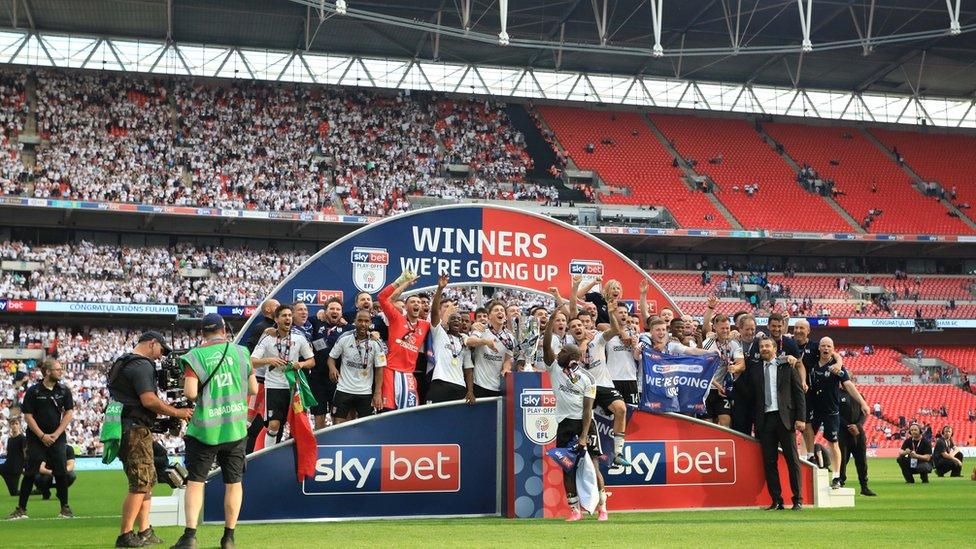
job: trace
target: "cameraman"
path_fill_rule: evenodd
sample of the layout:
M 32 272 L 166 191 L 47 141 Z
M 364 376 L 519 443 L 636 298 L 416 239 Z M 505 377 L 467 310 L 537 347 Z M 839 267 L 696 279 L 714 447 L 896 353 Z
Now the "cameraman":
M 122 404 L 121 420 L 122 434 L 119 453 L 129 485 L 129 491 L 123 503 L 120 534 L 116 542 L 116 547 L 141 547 L 147 544 L 161 543 L 148 522 L 153 488 L 157 481 L 153 449 L 153 439 L 150 427 L 158 413 L 187 421 L 193 412 L 188 408 L 178 409 L 166 404 L 157 396 L 156 361 L 171 351 L 163 336 L 154 330 L 142 334 L 132 352 L 124 354 L 113 363 L 108 375 L 108 388 L 111 399 Z M 140 529 L 138 533 L 133 532 L 133 524 L 138 519 Z
M 194 414 L 187 426 L 185 439 L 186 451 L 185 459 L 188 471 L 185 499 L 186 527 L 184 534 L 172 548 L 177 549 L 197 548 L 196 527 L 203 504 L 204 483 L 215 460 L 219 464 L 225 486 L 224 504 L 225 514 L 225 528 L 221 543 L 222 549 L 234 548 L 234 531 L 242 501 L 242 478 L 245 466 L 245 450 L 247 435 L 247 397 L 257 393 L 258 386 L 256 377 L 252 370 L 247 348 L 228 341 L 224 322 L 220 314 L 212 313 L 204 316 L 202 329 L 203 343 L 181 357 L 186 369 L 184 395 L 195 404 Z

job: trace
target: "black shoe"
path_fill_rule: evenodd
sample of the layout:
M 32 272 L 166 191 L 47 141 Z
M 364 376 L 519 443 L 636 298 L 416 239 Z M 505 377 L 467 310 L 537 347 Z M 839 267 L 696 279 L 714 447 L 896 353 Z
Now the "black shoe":
M 773 502 L 767 507 L 762 509 L 765 510 L 783 510 L 784 508 L 783 503 L 779 502 Z
M 127 548 L 142 547 L 145 545 L 142 539 L 137 534 L 132 531 L 130 531 L 117 537 L 115 548 Z
M 871 490 L 871 489 L 866 486 L 862 486 L 860 493 L 861 495 L 866 496 L 877 496 L 877 494 Z
M 74 515 L 71 509 L 68 505 L 63 505 L 60 512 L 58 516 L 61 518 L 74 518 Z
M 910 480 L 906 480 L 906 483 L 910 484 L 914 484 L 915 483 L 914 479 Z
M 926 477 L 926 479 L 922 479 L 921 483 L 927 483 L 925 484 L 929 483 L 929 481 Z
M 233 538 L 226 537 L 222 537 L 220 541 L 220 545 L 221 549 L 236 549 L 236 545 Z
M 138 535 L 142 540 L 145 546 L 155 545 L 163 543 L 163 540 L 156 535 L 153 528 L 151 526 L 146 530 L 138 533 Z
M 188 536 L 185 532 L 174 545 L 169 548 L 172 549 L 197 549 L 197 541 L 195 536 Z
M 831 483 L 831 489 L 838 489 L 842 486 L 841 482 L 839 478 L 834 478 Z
M 800 511 L 802 510 L 802 506 L 801 503 L 797 502 L 795 504 L 794 502 L 791 508 L 792 511 Z
M 28 517 L 25 509 L 17 507 L 14 511 L 7 516 L 7 520 L 16 520 L 27 519 Z

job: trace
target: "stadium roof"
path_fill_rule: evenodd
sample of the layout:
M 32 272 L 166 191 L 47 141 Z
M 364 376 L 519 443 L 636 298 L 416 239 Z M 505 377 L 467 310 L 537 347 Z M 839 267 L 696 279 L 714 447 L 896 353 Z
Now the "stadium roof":
M 217 44 L 243 47 L 330 52 L 378 57 L 436 59 L 451 62 L 664 77 L 723 82 L 972 98 L 976 93 L 976 11 L 971 1 L 958 8 L 959 0 L 817 0 L 813 3 L 795 0 L 516 0 L 506 9 L 510 46 L 499 45 L 500 6 L 509 0 L 347 0 L 348 15 L 335 15 L 333 3 L 316 0 L 12 0 L 0 3 L 0 24 L 41 32 L 63 32 L 115 37 L 171 39 L 179 43 Z M 663 57 L 651 56 L 655 37 L 651 6 L 661 6 L 660 34 Z M 801 16 L 812 5 L 808 32 L 813 51 L 801 54 Z M 959 35 L 949 33 L 952 21 L 958 22 Z M 429 32 L 439 23 L 441 32 Z M 462 31 L 467 17 L 469 32 Z M 959 12 L 952 15 L 946 4 Z

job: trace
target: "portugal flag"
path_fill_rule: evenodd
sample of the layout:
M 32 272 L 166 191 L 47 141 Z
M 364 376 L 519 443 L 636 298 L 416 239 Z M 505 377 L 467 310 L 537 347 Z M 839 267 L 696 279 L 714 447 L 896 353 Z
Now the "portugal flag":
M 291 389 L 291 404 L 289 408 L 287 420 L 294 443 L 295 451 L 297 480 L 301 482 L 307 477 L 314 477 L 317 454 L 317 445 L 312 431 L 307 412 L 310 407 L 318 405 L 313 396 L 304 372 L 289 365 L 285 373 Z

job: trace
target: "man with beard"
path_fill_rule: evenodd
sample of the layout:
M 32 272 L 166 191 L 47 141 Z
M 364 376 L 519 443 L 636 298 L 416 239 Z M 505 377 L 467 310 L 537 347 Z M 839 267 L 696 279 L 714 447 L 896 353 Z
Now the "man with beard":
M 745 368 L 744 356 L 740 342 L 731 338 L 731 326 L 730 319 L 725 315 L 720 313 L 712 319 L 712 325 L 714 329 L 714 336 L 707 339 L 703 342 L 702 348 L 706 350 L 714 350 L 718 351 L 722 359 L 712 379 L 710 388 L 705 402 L 708 419 L 715 423 L 724 427 L 731 427 L 731 416 L 733 392 L 732 381 L 733 377 L 739 375 Z
M 476 331 L 472 333 L 482 343 L 474 347 L 470 358 L 473 367 L 474 389 L 474 397 L 481 398 L 503 395 L 502 378 L 512 370 L 513 358 L 514 337 L 507 328 L 507 313 L 505 304 L 500 301 L 492 301 L 488 306 L 488 321 L 482 332 Z
M 475 403 L 473 375 L 473 365 L 470 359 L 470 350 L 466 344 L 466 336 L 462 333 L 463 321 L 462 316 L 450 307 L 444 307 L 442 312 L 442 293 L 449 280 L 447 275 L 442 274 L 439 278 L 437 290 L 434 295 L 431 312 L 431 334 L 434 363 L 431 382 L 427 394 L 427 403 L 445 402 L 464 399 L 468 403 Z M 442 313 L 447 313 L 446 328 L 443 324 Z
M 755 420 L 753 403 L 750 399 L 750 393 L 741 385 L 745 380 L 741 375 L 737 376 L 733 375 L 732 385 L 734 397 L 732 401 L 731 422 L 731 428 L 746 435 L 752 435 Z M 753 315 L 747 313 L 738 315 L 737 324 L 739 335 L 738 341 L 742 350 L 746 369 L 762 363 L 759 348 L 760 338 L 756 336 L 756 321 Z
M 373 333 L 378 334 L 381 341 L 386 341 L 388 333 L 388 329 L 381 315 L 376 315 L 373 313 L 374 307 L 374 303 L 371 295 L 367 292 L 361 292 L 356 295 L 355 302 L 355 309 L 351 311 L 347 311 L 343 316 L 348 325 L 352 325 L 359 311 L 365 311 L 369 313 L 371 317 L 371 324 L 369 329 L 372 335 Z
M 315 363 L 312 347 L 304 336 L 292 331 L 293 311 L 291 305 L 281 305 L 275 312 L 276 329 L 274 335 L 266 335 L 259 343 L 251 357 L 252 366 L 256 368 L 264 366 L 267 370 L 265 377 L 265 399 L 268 418 L 268 430 L 265 436 L 265 447 L 270 447 L 278 442 L 282 423 L 286 419 L 291 397 L 290 389 L 285 373 L 288 363 L 297 368 L 311 369 Z
M 311 337 L 311 346 L 314 353 L 315 363 L 308 376 L 309 385 L 317 404 L 311 408 L 315 423 L 315 429 L 324 428 L 327 424 L 327 415 L 332 411 L 337 384 L 330 376 L 329 361 L 329 355 L 339 338 L 353 327 L 342 319 L 342 301 L 336 297 L 332 297 L 326 303 L 322 312 L 315 318 L 309 320 Z M 341 370 L 341 362 L 336 366 Z
M 417 275 L 405 270 L 396 280 L 381 291 L 378 298 L 389 328 L 387 346 L 387 366 L 384 370 L 383 388 L 383 407 L 387 410 L 415 407 L 419 402 L 415 372 L 418 358 L 431 324 L 422 317 L 423 304 L 420 297 L 413 295 L 404 300 L 404 313 L 396 307 L 391 299 L 394 294 L 398 295 L 417 282 Z

